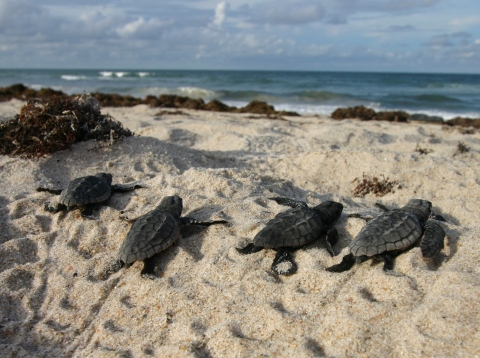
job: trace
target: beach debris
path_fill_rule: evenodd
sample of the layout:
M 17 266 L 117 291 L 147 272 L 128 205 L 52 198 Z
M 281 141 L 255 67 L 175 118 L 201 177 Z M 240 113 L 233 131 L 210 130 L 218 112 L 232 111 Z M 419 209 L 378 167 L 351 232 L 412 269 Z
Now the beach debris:
M 468 147 L 465 143 L 461 142 L 459 142 L 457 146 L 457 149 L 453 156 L 455 156 L 460 154 L 465 153 L 470 151 L 470 147 Z
M 243 113 L 250 113 L 281 116 L 299 116 L 298 113 L 290 111 L 278 111 L 272 106 L 263 101 L 253 100 L 244 107 L 237 108 L 233 106 L 229 106 L 220 101 L 213 99 L 207 103 L 201 98 L 193 98 L 169 94 L 163 94 L 157 97 L 149 95 L 142 99 L 128 95 L 113 94 L 96 92 L 89 95 L 97 99 L 97 100 L 102 107 L 130 107 L 142 104 L 148 105 L 151 107 L 174 108 L 180 108 L 220 112 Z M 7 101 L 15 98 L 25 100 L 34 98 L 49 99 L 54 96 L 67 96 L 65 93 L 47 88 L 43 88 L 38 91 L 27 87 L 21 84 L 17 84 L 9 87 L 0 88 L 0 101 Z M 76 97 L 79 95 L 74 95 L 71 97 Z
M 255 235 L 253 242 L 242 248 L 235 248 L 240 254 L 251 254 L 260 251 L 265 248 L 273 249 L 277 251 L 271 267 L 274 272 L 278 275 L 289 275 L 297 272 L 297 266 L 290 254 L 301 247 L 320 239 L 322 239 L 330 255 L 335 256 L 332 247 L 338 239 L 338 233 L 333 225 L 341 215 L 343 208 L 343 204 L 332 201 L 326 201 L 310 209 L 305 202 L 281 197 L 268 198 L 275 201 L 279 204 L 291 207 L 291 209 L 278 214 L 272 219 L 267 224 L 262 230 Z
M 43 88 L 36 90 L 29 88 L 22 84 L 14 84 L 7 87 L 0 87 L 0 102 L 10 101 L 12 99 L 28 100 L 29 99 L 48 99 L 54 96 L 61 96 L 65 94 L 61 91 L 59 91 L 48 88 Z
M 98 173 L 92 176 L 87 176 L 76 178 L 69 183 L 66 189 L 62 190 L 44 188 L 40 187 L 35 190 L 40 191 L 46 191 L 55 194 L 60 194 L 60 198 L 56 204 L 51 206 L 49 202 L 44 204 L 45 210 L 54 213 L 63 210 L 71 211 L 72 209 L 79 208 L 83 217 L 91 219 L 95 219 L 92 215 L 94 204 L 98 204 L 106 201 L 111 196 L 112 192 L 123 192 L 132 190 L 143 187 L 137 183 L 123 184 L 118 184 L 112 185 L 112 175 L 108 173 Z
M 447 121 L 444 123 L 450 126 L 456 126 L 469 128 L 470 127 L 474 130 L 472 131 L 464 134 L 473 134 L 475 130 L 480 130 L 480 118 L 476 119 L 460 117 L 456 117 Z
M 85 95 L 75 97 L 61 96 L 53 96 L 47 100 L 31 99 L 20 109 L 20 114 L 9 120 L 0 123 L 0 154 L 31 158 L 44 156 L 57 151 L 71 148 L 73 143 L 91 140 L 114 141 L 133 135 L 131 131 L 124 128 L 120 122 L 114 120 L 111 116 L 101 114 L 99 102 L 93 97 Z
M 425 155 L 433 152 L 433 150 L 428 148 L 424 148 L 420 147 L 419 143 L 418 142 L 414 151 L 415 152 L 417 152 L 422 155 Z
M 341 262 L 325 269 L 330 272 L 341 272 L 349 270 L 356 262 L 360 263 L 371 258 L 384 262 L 383 270 L 391 274 L 398 275 L 393 272 L 394 258 L 402 252 L 418 242 L 423 237 L 420 243 L 420 249 L 424 258 L 431 258 L 437 255 L 444 247 L 445 232 L 441 226 L 433 220 L 429 219 L 431 215 L 432 203 L 426 200 L 418 199 L 411 199 L 403 208 L 387 211 L 369 221 L 349 245 L 350 253 L 344 256 Z
M 208 226 L 216 224 L 227 224 L 227 221 L 221 220 L 204 222 L 188 217 L 181 217 L 183 206 L 182 200 L 178 195 L 165 197 L 155 209 L 136 219 L 129 231 L 120 249 L 117 258 L 103 271 L 103 278 L 106 279 L 113 273 L 117 272 L 125 265 L 130 266 L 137 261 L 144 261 L 144 267 L 140 274 L 144 278 L 155 279 L 154 272 L 155 267 L 154 256 L 171 246 L 176 240 L 180 238 L 180 226 L 195 225 Z
M 331 115 L 332 118 L 337 120 L 348 119 L 355 119 L 357 118 L 363 121 L 376 120 L 386 121 L 401 122 L 408 122 L 409 118 L 409 113 L 402 111 L 383 111 L 377 112 L 373 109 L 362 106 L 356 106 L 354 107 L 349 107 L 337 108 Z
M 357 186 L 352 190 L 352 194 L 356 197 L 365 197 L 365 195 L 372 193 L 377 197 L 381 197 L 389 193 L 395 193 L 395 189 L 402 189 L 401 185 L 399 185 L 397 181 L 390 181 L 389 177 L 385 177 L 382 173 L 380 176 L 370 176 L 363 174 L 363 179 L 355 178 L 353 182 L 359 182 Z

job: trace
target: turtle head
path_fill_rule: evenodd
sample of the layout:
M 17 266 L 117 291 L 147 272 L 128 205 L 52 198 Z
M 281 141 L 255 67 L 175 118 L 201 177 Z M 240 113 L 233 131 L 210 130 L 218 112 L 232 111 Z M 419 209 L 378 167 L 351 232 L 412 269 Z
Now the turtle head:
M 425 223 L 428 219 L 431 213 L 432 205 L 433 204 L 429 201 L 420 199 L 411 199 L 402 209 L 412 213 L 415 214 L 422 223 Z
M 332 201 L 326 201 L 312 208 L 317 211 L 323 222 L 327 225 L 331 225 L 338 220 L 343 210 L 343 205 L 340 203 Z
M 177 195 L 173 195 L 175 196 L 168 196 L 162 199 L 162 200 L 156 209 L 159 210 L 170 212 L 175 218 L 180 218 L 182 211 L 183 207 L 183 203 L 181 198 Z
M 111 185 L 112 181 L 112 175 L 108 173 L 99 172 L 101 173 L 96 173 L 95 176 L 101 179 L 107 183 L 109 185 Z

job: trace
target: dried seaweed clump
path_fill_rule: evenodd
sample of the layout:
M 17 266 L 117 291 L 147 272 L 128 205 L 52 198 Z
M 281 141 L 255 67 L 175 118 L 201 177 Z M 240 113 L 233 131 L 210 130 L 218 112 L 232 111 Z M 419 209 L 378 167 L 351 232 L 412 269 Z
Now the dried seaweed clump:
M 454 156 L 465 153 L 470 151 L 470 147 L 469 147 L 464 143 L 463 142 L 459 142 L 457 146 L 457 149 L 453 156 Z
M 415 152 L 417 152 L 422 155 L 425 155 L 433 152 L 433 150 L 429 148 L 425 148 L 421 147 L 420 146 L 417 142 L 417 145 L 414 151 Z
M 380 180 L 377 176 L 370 177 L 364 174 L 363 175 L 363 179 L 356 178 L 353 182 L 359 182 L 359 184 L 352 190 L 352 194 L 357 197 L 363 197 L 368 194 L 373 193 L 376 197 L 381 197 L 389 193 L 395 193 L 395 188 L 400 189 L 402 188 L 397 181 L 391 181 L 382 174 Z
M 94 139 L 113 142 L 121 138 L 133 135 L 130 130 L 123 128 L 122 124 L 114 120 L 110 115 L 101 115 L 99 103 L 96 99 L 87 95 L 82 95 L 74 98 L 66 96 L 56 96 L 46 100 L 33 99 L 28 101 L 26 105 L 22 107 L 19 115 L 0 124 L 0 154 L 5 155 L 20 156 L 29 158 L 45 156 L 47 154 L 66 149 L 71 147 L 73 143 Z
M 330 116 L 334 119 L 339 120 L 351 118 L 352 119 L 357 118 L 363 121 L 376 120 L 395 122 L 408 122 L 409 118 L 409 114 L 403 111 L 381 111 L 377 112 L 373 109 L 362 106 L 356 106 L 354 107 L 337 108 Z

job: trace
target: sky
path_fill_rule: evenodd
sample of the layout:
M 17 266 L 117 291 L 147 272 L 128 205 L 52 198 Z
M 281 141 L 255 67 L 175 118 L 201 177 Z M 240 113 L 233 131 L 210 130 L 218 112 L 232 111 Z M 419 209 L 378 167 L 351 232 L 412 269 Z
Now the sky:
M 231 0 L 227 1 L 193 0 L 0 0 L 0 68 L 159 69 L 213 69 L 258 70 L 414 72 L 464 73 L 480 73 L 480 0 Z

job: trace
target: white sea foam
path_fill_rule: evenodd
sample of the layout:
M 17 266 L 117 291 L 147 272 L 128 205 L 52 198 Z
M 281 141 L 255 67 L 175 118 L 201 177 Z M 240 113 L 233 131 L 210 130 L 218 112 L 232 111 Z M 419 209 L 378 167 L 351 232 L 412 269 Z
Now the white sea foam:
M 121 71 L 119 72 L 115 72 L 115 74 L 116 76 L 122 78 L 120 77 L 124 77 L 130 74 L 128 73 L 130 72 L 125 72 Z
M 141 77 L 146 77 L 151 75 L 151 73 L 149 72 L 138 72 L 138 76 Z
M 194 98 L 212 99 L 217 97 L 217 92 L 210 90 L 202 88 L 196 87 L 179 87 L 178 89 L 174 90 L 174 93 L 182 96 L 186 96 Z
M 61 75 L 61 78 L 64 80 L 70 81 L 83 80 L 88 78 L 86 76 L 70 75 Z
M 104 77 L 111 77 L 113 76 L 113 72 L 109 71 L 103 71 L 99 72 L 100 75 Z

